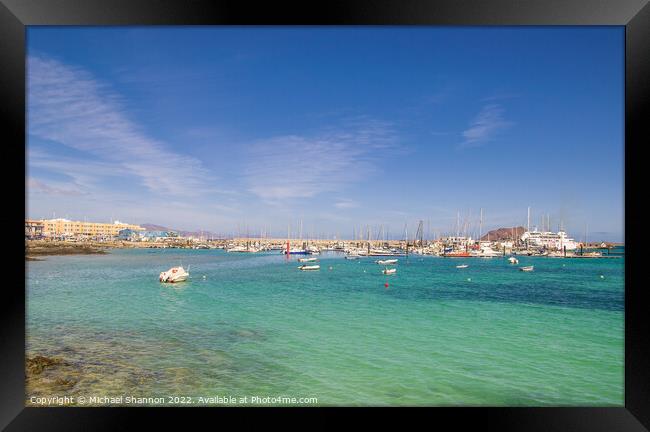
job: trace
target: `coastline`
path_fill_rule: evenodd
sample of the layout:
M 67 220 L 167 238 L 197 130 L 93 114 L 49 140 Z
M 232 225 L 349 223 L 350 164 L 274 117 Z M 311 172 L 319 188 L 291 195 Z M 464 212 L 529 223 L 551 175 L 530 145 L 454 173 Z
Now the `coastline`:
M 26 241 L 25 246 L 25 261 L 43 261 L 38 257 L 57 255 L 76 255 L 105 254 L 107 253 L 104 248 L 94 244 L 84 243 L 60 242 L 32 241 Z

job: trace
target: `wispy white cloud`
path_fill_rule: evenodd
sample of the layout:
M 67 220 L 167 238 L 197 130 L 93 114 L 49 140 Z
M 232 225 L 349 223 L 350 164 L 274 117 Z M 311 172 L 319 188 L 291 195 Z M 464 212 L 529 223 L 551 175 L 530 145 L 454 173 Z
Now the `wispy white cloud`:
M 57 184 L 47 183 L 38 179 L 32 177 L 28 177 L 27 186 L 31 193 L 41 193 L 51 195 L 74 196 L 84 195 L 86 193 L 81 190 L 77 188 L 62 187 Z
M 340 209 L 344 209 L 355 208 L 359 207 L 359 203 L 355 201 L 347 199 L 342 199 L 334 204 L 335 207 Z
M 28 169 L 35 169 L 44 170 L 66 178 L 68 186 L 88 192 L 97 192 L 97 188 L 104 184 L 109 183 L 111 179 L 124 177 L 130 174 L 128 170 L 116 164 L 104 162 L 100 160 L 57 155 L 39 148 L 34 148 L 30 146 L 27 150 Z
M 359 119 L 347 124 L 340 131 L 329 130 L 314 136 L 304 136 L 292 135 L 275 137 L 259 141 L 251 145 L 244 180 L 248 185 L 249 191 L 268 202 L 297 198 L 309 198 L 324 192 L 339 191 L 349 183 L 365 178 L 375 171 L 377 158 L 390 151 L 397 151 L 397 143 L 395 135 L 388 124 L 366 119 Z
M 168 145 L 147 135 L 130 117 L 120 96 L 84 69 L 64 64 L 56 60 L 31 55 L 28 59 L 28 120 L 29 134 L 57 142 L 92 155 L 107 164 L 111 164 L 116 170 L 134 176 L 150 191 L 164 195 L 196 195 L 217 191 L 211 184 L 214 180 L 198 159 L 175 152 Z
M 486 104 L 462 134 L 464 140 L 459 144 L 459 148 L 478 147 L 494 139 L 495 135 L 507 128 L 511 127 L 514 123 L 503 118 L 504 110 L 499 104 Z

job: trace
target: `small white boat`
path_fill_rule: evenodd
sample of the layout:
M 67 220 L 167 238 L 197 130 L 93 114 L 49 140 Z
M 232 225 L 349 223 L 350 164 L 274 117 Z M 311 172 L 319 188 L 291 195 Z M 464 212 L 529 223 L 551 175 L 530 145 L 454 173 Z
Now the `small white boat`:
M 385 260 L 379 260 L 375 261 L 377 264 L 384 265 L 396 264 L 398 261 L 398 259 L 389 259 Z
M 520 268 L 520 271 L 529 272 L 533 271 L 534 270 L 534 266 L 525 266 Z
M 463 264 L 461 265 L 457 265 L 456 268 L 461 269 L 463 268 L 467 268 L 468 266 L 467 264 Z
M 244 253 L 255 253 L 260 251 L 260 249 L 254 247 L 240 246 L 233 246 L 235 247 L 228 248 L 227 247 L 226 252 L 233 253 L 233 252 Z
M 387 268 L 383 270 L 382 269 L 382 273 L 386 275 L 388 275 L 395 274 L 397 270 L 396 268 L 389 269 Z
M 361 258 L 361 256 L 356 254 L 351 254 L 353 255 L 349 255 L 345 256 L 345 259 L 350 260 L 356 260 Z
M 509 257 L 508 261 L 512 264 L 518 264 L 519 262 L 517 258 L 513 257 Z
M 318 270 L 320 269 L 320 265 L 301 265 L 303 266 L 299 266 L 298 268 L 303 271 Z
M 313 262 L 319 260 L 316 258 L 299 258 L 298 261 L 301 262 Z
M 165 272 L 161 272 L 159 277 L 159 281 L 165 283 L 173 283 L 182 282 L 187 280 L 189 276 L 189 266 L 187 271 L 181 266 L 177 267 L 174 267 Z

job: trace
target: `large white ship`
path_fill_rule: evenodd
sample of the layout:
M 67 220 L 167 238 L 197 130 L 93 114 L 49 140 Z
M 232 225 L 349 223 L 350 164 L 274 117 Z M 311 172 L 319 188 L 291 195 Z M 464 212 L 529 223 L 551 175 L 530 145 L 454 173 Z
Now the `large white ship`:
M 544 247 L 548 249 L 562 250 L 566 247 L 566 250 L 577 250 L 578 244 L 574 239 L 567 236 L 566 232 L 561 230 L 556 233 L 547 231 L 545 232 L 534 230 L 524 232 L 521 237 L 521 241 L 528 244 L 528 246 L 539 247 Z

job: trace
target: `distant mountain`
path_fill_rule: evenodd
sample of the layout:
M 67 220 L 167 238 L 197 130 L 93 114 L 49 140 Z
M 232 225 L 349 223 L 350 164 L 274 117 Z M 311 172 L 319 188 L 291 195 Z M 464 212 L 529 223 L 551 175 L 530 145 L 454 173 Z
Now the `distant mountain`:
M 148 231 L 169 231 L 178 233 L 182 237 L 200 237 L 202 236 L 206 238 L 218 238 L 218 235 L 209 231 L 190 231 L 180 230 L 159 225 L 146 223 L 139 225 L 144 228 Z
M 485 241 L 489 240 L 492 241 L 496 241 L 513 240 L 513 233 L 515 238 L 520 238 L 523 233 L 525 232 L 525 228 L 520 226 L 521 227 L 501 228 L 496 229 L 490 231 L 479 240 Z
M 148 231 L 177 231 L 170 228 L 158 225 L 152 224 L 141 224 L 140 226 L 144 228 Z

